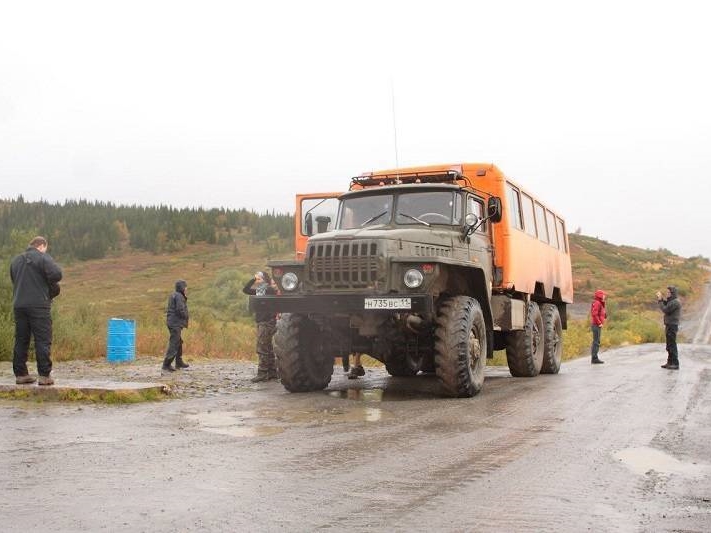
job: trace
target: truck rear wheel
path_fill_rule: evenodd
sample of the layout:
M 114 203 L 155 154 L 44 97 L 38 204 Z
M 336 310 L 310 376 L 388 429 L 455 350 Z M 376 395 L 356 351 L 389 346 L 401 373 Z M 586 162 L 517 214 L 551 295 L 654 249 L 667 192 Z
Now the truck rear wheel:
M 486 362 L 488 340 L 485 321 L 480 305 L 477 300 L 466 296 L 456 296 L 443 301 L 438 309 L 435 334 L 435 359 L 436 373 L 447 395 L 454 397 L 471 397 L 479 393 L 483 385 Z
M 278 365 L 281 382 L 285 388 L 291 392 L 306 392 L 324 389 L 330 382 L 333 371 L 333 358 L 326 355 L 317 340 L 320 336 L 318 326 L 306 317 L 298 314 L 282 314 L 277 323 L 277 329 L 274 339 L 274 347 Z
M 541 372 L 544 350 L 543 321 L 540 309 L 537 303 L 530 301 L 527 311 L 527 316 L 524 329 L 509 332 L 506 336 L 506 356 L 511 375 L 515 377 L 532 377 L 537 375 Z
M 542 304 L 541 310 L 544 332 L 544 352 L 541 373 L 546 374 L 557 374 L 560 369 L 562 357 L 562 324 L 559 311 L 556 305 L 552 304 Z

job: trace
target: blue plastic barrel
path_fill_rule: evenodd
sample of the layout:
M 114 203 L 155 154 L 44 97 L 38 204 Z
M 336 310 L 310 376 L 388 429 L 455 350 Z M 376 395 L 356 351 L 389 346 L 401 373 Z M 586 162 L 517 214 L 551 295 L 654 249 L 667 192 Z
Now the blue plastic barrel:
M 131 319 L 117 318 L 110 318 L 108 321 L 107 344 L 107 362 L 122 362 L 135 360 L 135 321 Z

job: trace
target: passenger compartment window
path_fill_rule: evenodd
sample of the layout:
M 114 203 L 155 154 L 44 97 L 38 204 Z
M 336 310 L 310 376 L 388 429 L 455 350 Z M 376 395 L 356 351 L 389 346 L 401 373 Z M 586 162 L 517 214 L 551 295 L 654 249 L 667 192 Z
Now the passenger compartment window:
M 548 243 L 549 241 L 548 230 L 546 224 L 545 215 L 545 211 L 543 207 L 539 203 L 535 203 L 535 214 L 536 222 L 538 229 L 538 236 L 541 241 Z
M 506 184 L 507 191 L 509 214 L 510 222 L 512 226 L 518 229 L 523 229 L 521 213 L 521 209 L 519 195 L 519 191 L 509 183 Z
M 536 237 L 537 235 L 536 231 L 536 227 L 534 215 L 534 206 L 532 198 L 526 194 L 522 192 L 522 208 L 524 224 L 524 228 L 527 234 Z
M 558 238 L 555 227 L 555 218 L 551 211 L 546 210 L 546 214 L 547 222 L 547 227 L 550 228 L 550 244 L 556 248 L 560 248 L 559 245 Z
M 568 252 L 566 235 L 564 222 L 560 219 L 557 219 L 557 232 L 559 237 L 560 247 L 561 250 L 567 253 Z

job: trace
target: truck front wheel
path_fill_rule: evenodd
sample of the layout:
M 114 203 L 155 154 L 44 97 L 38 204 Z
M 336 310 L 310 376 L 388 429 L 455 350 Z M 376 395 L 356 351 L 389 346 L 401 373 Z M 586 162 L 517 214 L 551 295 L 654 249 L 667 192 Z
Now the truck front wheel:
M 528 306 L 526 321 L 523 330 L 510 331 L 506 336 L 506 356 L 511 375 L 515 377 L 532 377 L 538 375 L 541 371 L 544 352 L 544 335 L 543 322 L 540 309 L 537 303 L 531 301 Z
M 306 392 L 324 389 L 329 383 L 333 372 L 333 358 L 326 355 L 318 340 L 321 336 L 317 324 L 302 315 L 296 314 L 282 314 L 277 323 L 277 329 L 274 339 L 274 346 L 281 382 L 285 388 L 291 392 Z
M 478 300 L 465 296 L 456 296 L 443 301 L 438 309 L 435 334 L 435 361 L 436 373 L 447 395 L 454 397 L 471 397 L 479 393 L 483 385 L 486 362 L 488 337 L 484 317 Z

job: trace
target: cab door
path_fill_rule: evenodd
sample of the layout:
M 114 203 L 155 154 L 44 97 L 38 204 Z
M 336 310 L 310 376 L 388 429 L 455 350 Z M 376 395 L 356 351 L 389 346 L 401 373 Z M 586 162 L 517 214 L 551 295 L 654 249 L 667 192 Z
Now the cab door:
M 485 274 L 487 281 L 490 281 L 493 267 L 493 247 L 491 241 L 490 221 L 487 220 L 474 231 L 468 238 L 469 256 L 470 260 L 481 266 Z M 473 195 L 468 194 L 466 204 L 466 214 L 475 214 L 480 220 L 486 216 L 486 208 L 483 200 Z
M 312 235 L 333 230 L 335 226 L 338 207 L 338 198 L 343 192 L 332 192 L 328 193 L 319 193 L 297 194 L 296 199 L 295 224 L 295 248 L 296 260 L 304 261 L 308 238 Z

